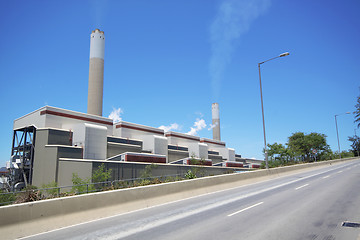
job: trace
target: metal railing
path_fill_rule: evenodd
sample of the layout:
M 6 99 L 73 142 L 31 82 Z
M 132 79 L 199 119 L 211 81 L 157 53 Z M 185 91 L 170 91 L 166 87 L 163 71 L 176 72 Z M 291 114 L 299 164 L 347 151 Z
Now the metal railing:
M 143 178 L 139 178 L 125 179 L 93 183 L 89 183 L 67 186 L 44 188 L 38 188 L 30 189 L 22 191 L 8 192 L 0 192 L 0 206 L 18 203 L 34 201 L 75 195 L 112 190 L 155 184 L 184 180 L 184 175 L 180 174 L 173 175 L 168 175 L 151 177 Z

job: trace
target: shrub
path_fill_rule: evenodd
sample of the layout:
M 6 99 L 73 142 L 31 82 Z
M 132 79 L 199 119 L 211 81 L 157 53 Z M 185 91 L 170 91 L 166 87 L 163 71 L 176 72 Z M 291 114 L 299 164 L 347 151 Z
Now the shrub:
M 195 173 L 191 170 L 188 170 L 186 174 L 185 173 L 185 178 L 188 179 L 195 179 L 197 177 Z
M 103 163 L 93 172 L 92 177 L 92 183 L 95 183 L 94 186 L 96 190 L 99 190 L 105 187 L 105 183 L 102 183 L 108 181 L 111 177 L 112 169 L 106 170 L 105 169 L 105 164 Z M 98 184 L 99 183 L 101 184 Z
M 51 182 L 47 184 L 43 184 L 42 187 L 43 188 L 45 189 L 41 192 L 41 193 L 48 198 L 52 198 L 58 196 L 59 196 L 60 191 L 59 190 L 57 182 L 53 181 L 54 182 Z
M 72 176 L 72 181 L 73 185 L 72 187 L 72 191 L 78 194 L 90 192 L 88 191 L 93 190 L 93 186 L 91 184 L 90 186 L 90 181 L 89 179 L 85 180 L 79 177 L 77 173 L 73 173 Z
M 25 187 L 24 191 L 17 194 L 16 199 L 14 203 L 22 203 L 36 201 L 43 199 L 41 192 L 39 190 L 38 191 L 36 186 L 28 185 L 29 186 Z
M 0 206 L 1 206 L 5 205 L 10 204 L 16 200 L 16 196 L 15 193 L 11 192 L 6 192 L 2 190 L 0 190 Z

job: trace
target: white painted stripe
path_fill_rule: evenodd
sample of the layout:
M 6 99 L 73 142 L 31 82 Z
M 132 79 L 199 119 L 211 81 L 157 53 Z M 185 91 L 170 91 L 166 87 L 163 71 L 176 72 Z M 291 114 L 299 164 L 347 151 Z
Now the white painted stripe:
M 307 184 L 300 186 L 294 189 L 296 190 L 300 189 L 309 185 L 310 184 Z
M 322 178 L 325 179 L 331 176 L 329 175 L 325 176 Z
M 338 173 L 342 173 L 344 171 L 342 170 L 340 171 L 336 172 Z
M 234 215 L 245 211 L 255 207 L 264 203 L 265 202 L 260 202 L 258 203 L 253 205 L 246 208 L 242 209 L 238 211 L 228 215 L 228 217 L 230 217 Z

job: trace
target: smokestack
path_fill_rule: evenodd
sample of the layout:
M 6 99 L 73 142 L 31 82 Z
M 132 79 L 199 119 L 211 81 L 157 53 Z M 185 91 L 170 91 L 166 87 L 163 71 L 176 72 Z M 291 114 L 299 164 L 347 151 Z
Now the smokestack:
M 88 98 L 87 113 L 95 115 L 102 116 L 103 98 L 103 87 L 104 65 L 104 53 L 105 41 L 104 32 L 99 30 L 100 29 L 96 29 L 91 33 L 90 46 L 90 56 L 89 71 L 88 94 Z
M 213 103 L 212 106 L 212 116 L 213 134 L 213 139 L 216 140 L 221 141 L 220 134 L 220 125 L 219 108 L 219 104 L 217 103 Z

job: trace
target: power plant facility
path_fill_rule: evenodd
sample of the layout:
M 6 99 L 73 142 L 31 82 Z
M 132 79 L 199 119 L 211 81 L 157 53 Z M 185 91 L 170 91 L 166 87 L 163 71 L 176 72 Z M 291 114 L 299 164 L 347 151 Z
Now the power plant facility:
M 12 189 L 20 189 L 28 185 L 41 186 L 55 181 L 60 186 L 70 186 L 73 172 L 84 178 L 90 178 L 94 170 L 103 163 L 107 169 L 112 169 L 112 179 L 123 179 L 139 177 L 140 173 L 148 164 L 157 164 L 155 175 L 177 174 L 186 172 L 194 165 L 200 165 L 211 175 L 226 173 L 231 169 L 235 171 L 246 170 L 244 167 L 256 168 L 260 167 L 259 160 L 244 159 L 231 148 L 227 147 L 225 142 L 221 141 L 219 103 L 212 103 L 212 121 L 213 139 L 203 138 L 187 134 L 171 131 L 166 132 L 162 129 L 124 121 L 114 123 L 112 119 L 102 116 L 103 104 L 105 33 L 97 29 L 90 34 L 90 51 L 87 114 L 49 106 L 45 106 L 14 120 L 11 157 L 7 165 L 10 172 L 9 183 Z

